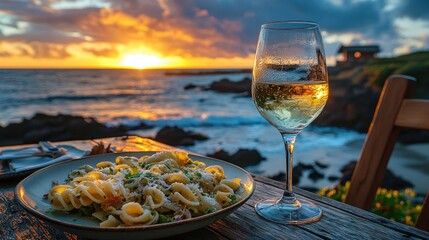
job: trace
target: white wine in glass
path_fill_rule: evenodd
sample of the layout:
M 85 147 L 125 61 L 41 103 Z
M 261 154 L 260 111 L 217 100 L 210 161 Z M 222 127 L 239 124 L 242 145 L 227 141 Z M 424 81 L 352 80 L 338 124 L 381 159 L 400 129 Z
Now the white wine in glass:
M 296 136 L 318 116 L 325 105 L 328 98 L 328 77 L 324 50 L 319 28 L 316 23 L 299 21 L 286 21 L 269 23 L 262 25 L 258 43 L 253 71 L 252 90 L 252 96 L 257 109 L 268 122 L 279 130 L 283 138 L 286 151 L 286 187 L 282 197 L 263 200 L 257 203 L 255 207 L 258 214 L 269 220 L 282 223 L 299 224 L 317 221 L 322 215 L 322 210 L 310 202 L 301 199 L 297 199 L 292 190 L 292 157 Z

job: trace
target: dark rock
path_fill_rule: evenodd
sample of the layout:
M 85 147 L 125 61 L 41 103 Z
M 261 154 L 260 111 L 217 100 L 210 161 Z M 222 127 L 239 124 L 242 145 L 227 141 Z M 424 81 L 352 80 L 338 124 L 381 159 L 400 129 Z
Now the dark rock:
M 293 180 L 294 184 L 296 179 L 297 180 L 296 182 L 298 185 L 300 177 L 304 174 L 303 173 L 304 169 L 303 169 L 302 165 L 301 165 L 297 164 L 299 165 L 293 167 L 292 171 L 293 175 Z
M 402 190 L 408 188 L 413 188 L 414 186 L 412 183 L 406 180 L 401 177 L 394 174 L 391 170 L 387 169 L 382 183 L 380 187 L 390 189 L 398 190 Z M 352 161 L 347 164 L 341 168 L 342 177 L 340 179 L 340 184 L 344 185 L 347 181 L 350 181 L 354 170 L 356 165 L 356 161 Z
M 310 192 L 316 193 L 321 189 L 315 188 L 317 187 L 307 186 L 300 186 L 300 188 Z
M 140 130 L 148 129 L 152 129 L 154 127 L 143 122 L 141 122 L 141 123 L 135 126 L 132 126 L 120 125 L 119 128 L 122 128 L 127 131 Z
M 330 177 L 329 175 L 327 179 L 332 182 L 335 181 L 336 181 L 341 177 L 332 175 Z
M 317 180 L 322 179 L 324 178 L 324 175 L 315 169 L 314 169 L 310 172 L 309 177 L 313 182 L 319 181 Z
M 200 133 L 196 133 L 188 131 L 190 132 L 188 132 L 190 137 L 191 138 L 195 140 L 202 141 L 208 140 L 209 138 L 209 137 Z
M 119 127 L 117 128 L 109 128 L 92 118 L 86 118 L 79 116 L 66 115 L 62 114 L 56 115 L 49 115 L 38 113 L 29 119 L 25 119 L 19 123 L 13 123 L 0 129 L 0 146 L 9 145 L 13 145 L 31 143 L 35 143 L 46 140 L 51 141 L 60 141 L 98 138 L 120 136 L 127 134 L 125 130 Z
M 231 155 L 230 155 L 225 151 L 220 149 L 216 151 L 216 152 L 212 154 L 208 154 L 207 156 L 215 158 L 218 158 L 232 163 L 239 166 L 244 167 L 250 166 L 257 165 L 262 161 L 266 159 L 256 150 L 254 149 L 240 149 L 235 153 Z
M 330 165 L 322 163 L 318 161 L 315 161 L 315 165 L 322 169 L 325 169 Z
M 292 171 L 293 171 L 292 178 L 293 185 L 295 185 L 299 184 L 300 180 L 300 179 L 302 176 L 302 168 L 295 166 Z M 267 176 L 270 178 L 277 181 L 284 182 L 286 181 L 286 176 L 284 172 L 281 172 L 277 174 L 272 176 Z
M 159 130 L 155 137 L 155 140 L 160 142 L 174 146 L 190 146 L 194 145 L 196 140 L 202 141 L 208 139 L 208 137 L 204 135 L 199 133 L 195 133 L 191 131 L 186 131 L 176 126 L 170 127 L 171 126 L 167 126 Z
M 391 170 L 387 169 L 384 179 L 381 185 L 381 187 L 385 188 L 390 189 L 400 190 L 408 188 L 413 188 L 414 186 L 412 183 L 406 180 L 401 177 L 394 174 Z
M 181 140 L 179 141 L 181 142 L 175 143 L 177 144 L 173 146 L 191 146 L 195 145 L 195 140 L 191 138 L 187 137 L 188 138 L 185 138 Z M 173 145 L 172 143 L 171 145 Z
M 254 149 L 239 149 L 238 151 L 231 156 L 232 162 L 242 166 L 246 166 L 257 165 L 262 161 L 266 159 L 256 150 Z
M 270 178 L 277 181 L 284 182 L 285 180 L 285 173 L 283 172 L 281 172 L 275 175 L 267 176 Z
M 309 164 L 299 163 L 295 166 L 301 168 L 303 170 L 313 170 L 315 169 L 313 165 Z
M 188 85 L 184 86 L 184 90 L 188 90 L 197 88 L 198 86 L 194 84 L 186 84 Z
M 214 153 L 206 155 L 213 158 L 222 159 L 220 160 L 230 161 L 231 159 L 231 157 L 228 152 L 225 151 L 221 149 L 216 150 Z
M 240 81 L 236 82 L 230 80 L 225 78 L 218 81 L 216 81 L 210 84 L 211 85 L 204 89 L 207 90 L 211 90 L 224 93 L 246 93 L 248 94 L 248 96 L 251 91 L 251 79 L 249 78 L 245 78 Z
M 302 177 L 304 169 L 304 167 L 309 166 L 304 164 L 302 164 L 300 163 L 293 167 L 292 172 L 292 181 L 294 185 L 295 185 L 299 184 L 300 180 L 301 176 Z M 271 176 L 267 176 L 270 178 L 278 181 L 285 182 L 285 180 L 286 176 L 284 172 L 281 172 L 276 175 Z
M 340 182 L 343 186 L 345 183 L 345 182 L 350 181 L 352 175 L 354 171 L 357 161 L 353 160 L 351 161 L 350 161 L 341 168 L 340 171 L 342 173 L 342 177 L 340 178 Z
M 429 142 L 429 131 L 426 131 L 414 129 L 402 129 L 399 136 L 398 141 L 405 144 L 411 144 L 425 142 Z

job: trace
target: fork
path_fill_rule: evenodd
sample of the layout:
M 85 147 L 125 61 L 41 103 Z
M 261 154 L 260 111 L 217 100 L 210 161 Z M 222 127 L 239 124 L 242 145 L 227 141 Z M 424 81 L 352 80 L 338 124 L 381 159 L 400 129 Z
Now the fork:
M 38 144 L 41 151 L 33 153 L 20 154 L 12 155 L 0 156 L 0 161 L 9 160 L 20 159 L 30 157 L 43 156 L 47 156 L 52 158 L 56 158 L 66 154 L 66 150 L 61 148 L 59 148 L 46 141 L 42 141 Z

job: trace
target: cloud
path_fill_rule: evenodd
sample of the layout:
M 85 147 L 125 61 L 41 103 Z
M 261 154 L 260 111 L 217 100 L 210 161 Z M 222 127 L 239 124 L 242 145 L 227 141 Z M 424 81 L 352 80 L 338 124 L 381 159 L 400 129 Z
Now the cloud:
M 1 51 L 0 56 L 5 57 L 12 57 L 16 56 L 23 57 L 28 57 L 38 59 L 43 58 L 58 59 L 62 59 L 67 58 L 72 56 L 68 51 L 66 45 L 58 44 L 50 44 L 37 42 L 25 43 L 17 42 L 17 43 L 5 41 L 0 41 L 0 47 Z
M 0 53 L 0 57 L 10 57 L 14 55 L 11 53 L 11 52 L 3 50 L 1 50 Z
M 400 5 L 399 8 L 399 15 L 402 16 L 408 17 L 414 19 L 424 19 L 429 20 L 429 1 L 425 0 L 403 0 Z
M 83 50 L 90 53 L 95 56 L 99 57 L 103 57 L 114 58 L 119 56 L 119 52 L 116 48 L 110 47 L 84 47 Z
M 141 49 L 167 56 L 176 56 L 184 58 L 196 58 L 200 57 L 217 58 L 248 57 L 254 53 L 261 24 L 269 21 L 303 19 L 318 22 L 324 33 L 327 55 L 335 55 L 336 49 L 341 43 L 380 43 L 385 53 L 390 53 L 404 45 L 404 36 L 399 34 L 395 19 L 402 17 L 417 19 L 428 19 L 427 8 L 429 1 L 407 1 L 396 3 L 388 0 L 374 1 L 368 0 L 364 1 L 346 0 L 341 1 L 319 0 L 287 0 L 254 1 L 242 0 L 233 1 L 215 0 L 78 0 L 22 0 L 18 1 L 4 0 L 0 14 L 7 14 L 9 21 L 0 20 L 0 35 L 4 41 L 26 44 L 30 48 L 33 57 L 43 57 L 62 58 L 73 57 L 73 52 L 68 50 L 68 45 L 80 46 L 81 50 L 96 56 L 115 58 L 128 49 Z M 98 43 L 104 47 L 88 47 L 86 43 Z M 23 54 L 18 50 L 8 54 Z M 7 56 L 7 52 L 3 51 L 1 56 Z M 426 42 L 425 36 L 418 36 Z
M 61 45 L 49 44 L 41 43 L 37 42 L 39 43 L 31 43 L 30 45 L 33 51 L 33 53 L 29 53 L 31 57 L 36 58 L 46 58 L 61 59 L 66 58 L 71 56 L 69 52 L 67 51 L 66 46 Z

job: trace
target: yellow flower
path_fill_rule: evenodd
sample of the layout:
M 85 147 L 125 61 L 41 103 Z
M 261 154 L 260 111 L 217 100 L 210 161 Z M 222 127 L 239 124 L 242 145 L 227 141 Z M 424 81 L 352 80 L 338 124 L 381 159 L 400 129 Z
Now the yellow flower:
M 347 181 L 345 184 L 345 188 L 348 189 L 350 188 L 350 181 Z
M 322 195 L 325 195 L 328 190 L 328 187 L 324 187 L 320 190 L 320 194 Z
M 327 195 L 327 197 L 329 197 L 333 196 L 336 192 L 336 191 L 337 190 L 333 189 L 329 191 Z
M 415 197 L 416 194 L 415 193 L 412 189 L 405 189 L 404 192 L 404 194 L 410 196 L 411 197 Z
M 407 215 L 405 218 L 405 222 L 404 220 L 405 224 L 410 225 L 414 224 L 413 223 L 412 219 L 410 215 Z

